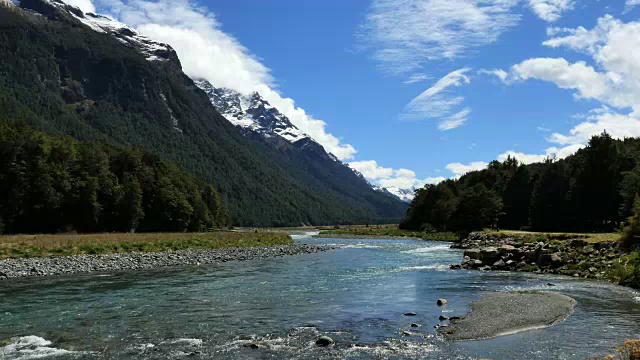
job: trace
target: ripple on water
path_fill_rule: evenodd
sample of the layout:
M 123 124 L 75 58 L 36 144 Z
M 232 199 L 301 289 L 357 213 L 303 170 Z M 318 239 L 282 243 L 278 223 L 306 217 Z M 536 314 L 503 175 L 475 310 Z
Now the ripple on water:
M 10 343 L 0 349 L 0 358 L 5 359 L 16 359 L 24 360 L 58 356 L 72 353 L 72 351 L 52 347 L 52 342 L 41 337 L 31 335 L 29 336 L 25 336 L 12 338 Z

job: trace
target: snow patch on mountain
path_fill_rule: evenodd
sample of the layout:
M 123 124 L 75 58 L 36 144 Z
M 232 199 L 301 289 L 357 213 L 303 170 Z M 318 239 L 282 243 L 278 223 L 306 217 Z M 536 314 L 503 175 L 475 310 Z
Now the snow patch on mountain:
M 395 197 L 405 202 L 411 202 L 415 196 L 415 188 L 405 189 L 394 187 L 385 187 L 373 186 L 374 190 L 381 192 L 386 193 Z
M 150 38 L 140 34 L 125 24 L 106 16 L 90 13 L 85 13 L 78 8 L 65 3 L 59 0 L 45 0 L 50 4 L 58 8 L 65 10 L 77 20 L 89 27 L 96 32 L 109 34 L 125 45 L 135 49 L 144 56 L 148 61 L 165 61 L 177 58 L 175 51 L 169 45 L 155 41 Z
M 276 108 L 271 105 L 256 92 L 250 94 L 245 96 L 233 90 L 224 88 L 217 88 L 212 85 L 206 80 L 196 80 L 195 84 L 203 90 L 208 96 L 212 104 L 218 111 L 222 115 L 233 124 L 243 129 L 247 129 L 258 133 L 267 138 L 274 136 L 278 136 L 293 144 L 305 139 L 314 140 L 291 123 L 289 119 Z

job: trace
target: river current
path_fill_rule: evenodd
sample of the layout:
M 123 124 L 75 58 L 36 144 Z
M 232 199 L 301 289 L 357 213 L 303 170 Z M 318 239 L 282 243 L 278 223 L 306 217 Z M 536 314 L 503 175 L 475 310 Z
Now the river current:
M 448 264 L 460 263 L 462 252 L 450 249 L 448 243 L 407 240 L 311 238 L 309 234 L 293 236 L 298 243 L 342 245 L 340 249 L 322 253 L 215 265 L 169 268 L 131 272 L 74 275 L 1 281 L 0 289 L 0 359 L 60 359 L 448 359 L 583 359 L 608 353 L 625 339 L 640 338 L 640 294 L 630 289 L 599 282 L 556 276 L 502 272 L 449 270 Z M 577 300 L 575 311 L 566 321 L 554 326 L 490 339 L 450 343 L 441 338 L 434 328 L 440 316 L 464 315 L 469 303 L 492 291 L 541 291 L 558 291 Z M 326 348 L 317 347 L 314 342 L 322 334 L 336 340 L 336 345 Z M 446 298 L 449 303 L 443 307 L 436 306 L 437 298 Z M 420 336 L 403 336 L 402 330 L 409 330 Z M 415 312 L 417 316 L 403 316 L 408 312 Z M 421 327 L 409 328 L 413 322 Z

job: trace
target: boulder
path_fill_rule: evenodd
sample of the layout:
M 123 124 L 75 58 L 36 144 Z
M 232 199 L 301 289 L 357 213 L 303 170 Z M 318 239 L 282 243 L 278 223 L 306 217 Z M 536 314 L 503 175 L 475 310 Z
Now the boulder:
M 421 325 L 414 323 L 413 323 L 409 325 L 411 326 L 409 327 L 416 328 L 420 326 Z
M 468 249 L 464 251 L 464 259 L 468 258 L 472 260 L 475 259 L 479 259 L 480 257 L 480 249 L 475 248 L 473 249 Z
M 501 259 L 497 261 L 493 264 L 493 268 L 494 267 L 498 269 L 501 269 L 505 267 L 506 265 L 506 263 L 502 260 Z
M 440 321 L 444 321 L 449 319 L 449 318 L 443 315 L 440 315 L 439 318 Z
M 437 301 L 437 305 L 440 306 L 446 305 L 449 302 L 446 299 L 440 298 Z
M 333 339 L 327 336 L 322 336 L 318 338 L 315 343 L 319 346 L 328 346 L 334 344 L 335 342 Z
M 582 250 L 582 253 L 586 255 L 591 254 L 595 251 L 594 247 L 589 245 L 585 246 L 584 246 Z
M 492 263 L 498 260 L 499 256 L 498 248 L 494 247 L 487 247 L 485 248 L 480 249 L 480 253 L 478 259 L 482 261 L 484 263 Z

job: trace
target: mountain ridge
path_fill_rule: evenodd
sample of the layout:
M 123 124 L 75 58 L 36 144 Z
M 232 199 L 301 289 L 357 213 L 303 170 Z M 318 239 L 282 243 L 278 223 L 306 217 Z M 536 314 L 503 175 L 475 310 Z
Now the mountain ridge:
M 22 0 L 19 11 L 0 5 L 0 73 L 7 74 L 0 82 L 0 120 L 24 122 L 53 135 L 66 134 L 82 140 L 92 140 L 129 146 L 139 146 L 159 154 L 214 185 L 229 206 L 229 211 L 236 225 L 265 226 L 395 221 L 405 213 L 406 205 L 373 189 L 340 163 L 324 159 L 315 142 L 303 139 L 296 142 L 300 148 L 319 151 L 300 151 L 284 140 L 277 146 L 260 136 L 244 136 L 212 106 L 209 98 L 181 69 L 179 60 L 173 51 L 167 51 L 167 61 L 150 58 L 148 51 L 138 49 L 135 42 L 124 43 L 119 35 L 138 40 L 136 33 L 125 29 L 124 35 L 97 31 L 74 16 L 67 5 L 55 4 L 48 0 Z

